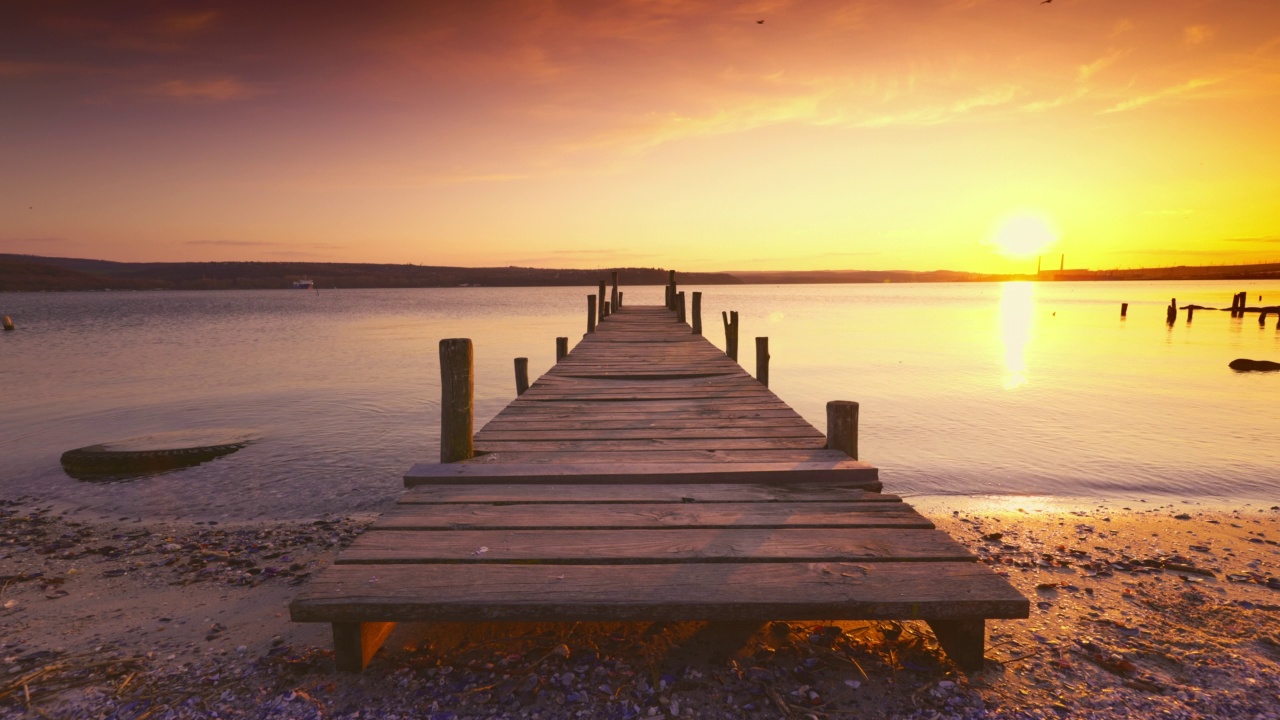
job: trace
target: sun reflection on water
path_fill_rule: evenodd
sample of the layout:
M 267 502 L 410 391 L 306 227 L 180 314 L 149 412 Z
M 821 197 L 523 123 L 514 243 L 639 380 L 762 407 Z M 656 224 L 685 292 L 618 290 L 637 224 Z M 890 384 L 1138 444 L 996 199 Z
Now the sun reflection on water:
M 1003 389 L 1010 390 L 1027 385 L 1026 351 L 1032 335 L 1034 300 L 1034 282 L 1004 282 L 1001 287 L 999 320 L 1000 324 L 1000 337 L 1004 360 Z

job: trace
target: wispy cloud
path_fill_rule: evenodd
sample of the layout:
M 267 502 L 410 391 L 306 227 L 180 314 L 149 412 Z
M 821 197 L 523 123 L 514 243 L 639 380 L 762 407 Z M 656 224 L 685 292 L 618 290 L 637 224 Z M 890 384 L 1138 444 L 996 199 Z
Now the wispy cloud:
M 1123 50 L 1115 50 L 1089 63 L 1080 66 L 1077 75 L 1078 82 L 1086 82 L 1102 71 L 1113 65 L 1127 53 Z
M 149 93 L 179 100 L 202 102 L 221 102 L 244 99 L 261 94 L 260 90 L 249 86 L 232 77 L 222 77 L 206 80 L 192 80 L 178 79 L 161 82 L 148 88 Z
M 1199 89 L 1213 85 L 1220 81 L 1216 79 L 1196 78 L 1181 84 L 1159 90 L 1155 92 L 1128 99 L 1102 111 L 1101 114 L 1107 114 L 1128 111 L 1159 101 L 1184 95 L 1191 93 Z
M 1184 43 L 1192 46 L 1204 44 L 1212 40 L 1215 34 L 1214 30 L 1210 27 L 1206 25 L 1192 25 L 1184 28 L 1183 35 Z
M 1264 236 L 1260 237 L 1232 238 L 1223 239 L 1225 242 L 1242 243 L 1276 244 L 1280 244 L 1280 236 Z
M 1023 93 L 1016 85 L 1006 85 L 987 90 L 946 104 L 920 108 L 896 114 L 884 115 L 867 119 L 856 124 L 862 127 L 882 127 L 894 125 L 935 125 L 960 118 L 979 110 L 1007 105 Z

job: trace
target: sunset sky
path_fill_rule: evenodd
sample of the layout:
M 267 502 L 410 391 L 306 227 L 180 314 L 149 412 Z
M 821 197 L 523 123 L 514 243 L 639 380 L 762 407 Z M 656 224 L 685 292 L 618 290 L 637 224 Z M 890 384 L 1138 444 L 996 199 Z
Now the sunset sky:
M 0 252 L 126 260 L 295 260 L 560 267 L 653 266 L 688 270 L 873 269 L 1033 271 L 1038 250 L 1052 266 L 1101 268 L 1280 260 L 1280 3 L 1273 0 L 763 0 L 759 2 L 483 0 L 420 2 L 135 2 L 8 0 L 0 4 Z

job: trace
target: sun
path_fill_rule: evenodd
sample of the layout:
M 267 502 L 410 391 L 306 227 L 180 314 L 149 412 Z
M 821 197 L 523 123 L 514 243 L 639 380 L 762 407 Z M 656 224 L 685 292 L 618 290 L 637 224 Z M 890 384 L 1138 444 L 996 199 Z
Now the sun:
M 1020 213 L 1004 218 L 995 229 L 990 241 L 1002 255 L 1014 259 L 1026 259 L 1040 254 L 1047 248 L 1058 240 L 1058 233 L 1046 219 L 1039 215 L 1030 213 Z

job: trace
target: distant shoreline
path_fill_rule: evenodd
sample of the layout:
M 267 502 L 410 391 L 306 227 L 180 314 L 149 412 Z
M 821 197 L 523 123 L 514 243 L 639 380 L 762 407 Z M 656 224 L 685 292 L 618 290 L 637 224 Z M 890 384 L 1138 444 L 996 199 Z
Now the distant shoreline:
M 665 285 L 668 271 L 658 268 L 555 269 L 511 267 L 484 268 L 356 263 L 208 262 L 196 263 L 126 263 L 89 259 L 0 254 L 0 292 L 159 290 L 287 289 L 303 278 L 314 281 L 315 288 L 386 289 L 460 287 L 594 287 L 616 270 L 628 286 Z M 1280 263 L 1227 266 L 1186 266 L 1097 271 L 1069 269 L 1028 274 L 989 274 L 947 270 L 925 271 L 867 271 L 863 270 L 678 272 L 679 283 L 689 285 L 932 283 L 944 282 L 1261 280 L 1280 279 Z

